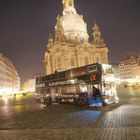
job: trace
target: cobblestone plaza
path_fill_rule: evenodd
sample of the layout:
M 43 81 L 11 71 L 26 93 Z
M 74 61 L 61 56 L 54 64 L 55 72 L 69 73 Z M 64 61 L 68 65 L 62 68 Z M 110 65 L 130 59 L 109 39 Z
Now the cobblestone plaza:
M 124 102 L 120 102 L 120 104 L 116 106 L 105 107 L 101 109 L 99 108 L 80 108 L 75 106 L 67 105 L 54 105 L 47 107 L 45 107 L 39 104 L 34 104 L 34 100 L 30 101 L 24 98 L 23 100 L 9 104 L 11 105 L 3 105 L 1 102 L 0 113 L 0 134 L 1 140 L 140 140 L 140 99 L 130 99 Z

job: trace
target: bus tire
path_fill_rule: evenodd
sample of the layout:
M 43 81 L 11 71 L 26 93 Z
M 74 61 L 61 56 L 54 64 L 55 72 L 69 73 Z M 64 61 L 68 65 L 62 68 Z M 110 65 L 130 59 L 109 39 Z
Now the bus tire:
M 82 100 L 78 99 L 77 103 L 79 107 L 81 107 L 85 106 L 85 102 Z
M 52 105 L 51 104 L 51 100 L 50 99 L 46 99 L 44 102 L 46 106 Z

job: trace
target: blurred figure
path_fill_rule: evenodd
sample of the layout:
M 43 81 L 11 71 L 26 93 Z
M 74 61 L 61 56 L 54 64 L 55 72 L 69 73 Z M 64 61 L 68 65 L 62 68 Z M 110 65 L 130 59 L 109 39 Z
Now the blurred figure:
M 101 99 L 101 93 L 99 89 L 94 86 L 93 87 L 93 96 L 92 94 L 93 98 L 93 99 L 97 100 L 95 99 L 99 98 Z

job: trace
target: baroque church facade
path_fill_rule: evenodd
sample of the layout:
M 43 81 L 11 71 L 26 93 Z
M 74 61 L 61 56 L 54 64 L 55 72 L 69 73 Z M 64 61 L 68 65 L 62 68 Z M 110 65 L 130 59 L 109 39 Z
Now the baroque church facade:
M 87 26 L 83 18 L 83 16 L 78 14 L 75 8 L 74 4 L 74 0 L 62 0 L 63 8 L 63 10 L 62 15 L 57 17 L 57 21 L 55 27 L 55 36 L 53 39 L 50 34 L 48 41 L 47 48 L 44 58 L 45 74 L 51 74 L 56 72 L 63 71 L 68 69 L 75 68 L 86 65 L 98 62 L 103 63 L 108 63 L 108 49 L 102 38 L 101 33 L 97 24 L 98 23 L 94 23 L 93 28 L 93 38 L 91 42 L 89 42 L 89 36 L 87 32 Z

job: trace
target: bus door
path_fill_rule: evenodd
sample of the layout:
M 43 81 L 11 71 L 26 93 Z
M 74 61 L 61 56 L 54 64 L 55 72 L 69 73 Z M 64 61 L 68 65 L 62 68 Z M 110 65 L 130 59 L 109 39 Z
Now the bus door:
M 102 105 L 101 100 L 101 85 L 99 84 L 93 84 L 92 87 L 92 96 L 90 100 L 90 106 L 101 106 Z
M 58 97 L 57 88 L 51 88 L 50 91 L 51 95 L 51 99 L 52 103 L 58 103 Z
M 93 97 L 94 99 L 98 99 L 101 98 L 101 88 L 100 84 L 95 84 L 93 85 L 92 86 L 92 91 Z

